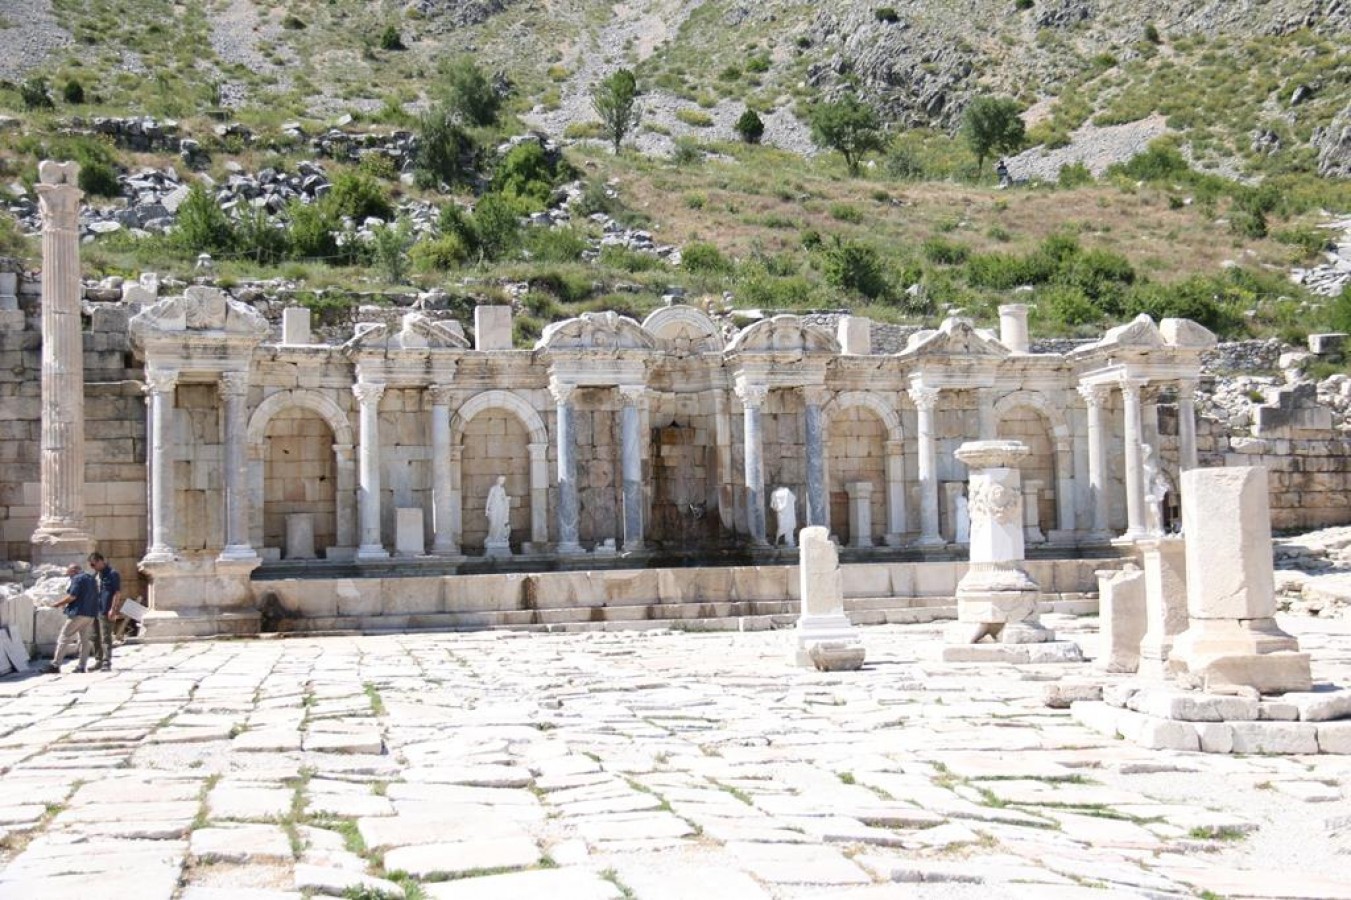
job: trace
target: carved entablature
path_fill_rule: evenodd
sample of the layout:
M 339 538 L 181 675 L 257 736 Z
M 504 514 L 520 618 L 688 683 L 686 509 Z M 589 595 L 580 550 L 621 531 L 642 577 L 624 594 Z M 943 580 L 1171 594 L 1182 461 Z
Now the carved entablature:
M 452 320 L 437 320 L 421 312 L 410 312 L 403 317 L 398 329 L 386 324 L 375 324 L 359 329 L 357 334 L 345 344 L 343 349 L 349 356 L 364 353 L 383 353 L 402 350 L 428 350 L 437 349 L 460 350 L 468 349 L 469 344 L 459 323 Z
M 797 316 L 784 314 L 754 323 L 737 334 L 727 347 L 728 353 L 841 353 L 841 348 L 835 336 L 825 329 L 809 324 Z
M 663 349 L 675 355 L 684 356 L 710 352 L 720 352 L 723 348 L 723 340 L 718 327 L 708 315 L 693 306 L 675 305 L 656 310 L 643 321 L 642 328 L 649 333 L 658 341 Z
M 1010 351 L 995 339 L 987 336 L 973 326 L 970 320 L 951 316 L 944 321 L 938 329 L 918 332 L 912 335 L 906 348 L 897 355 L 905 357 L 937 356 L 981 357 L 995 360 L 1010 356 Z
M 266 319 L 252 307 L 231 298 L 222 290 L 204 286 L 191 286 L 182 295 L 161 299 L 130 319 L 129 329 L 133 347 L 149 361 L 164 363 L 187 370 L 218 371 L 238 368 L 240 361 L 249 359 L 257 345 L 267 337 L 271 329 Z
M 545 328 L 534 349 L 538 350 L 557 351 L 561 350 L 612 351 L 656 349 L 656 340 L 635 319 L 610 311 L 594 313 L 585 313 L 575 318 L 552 324 Z

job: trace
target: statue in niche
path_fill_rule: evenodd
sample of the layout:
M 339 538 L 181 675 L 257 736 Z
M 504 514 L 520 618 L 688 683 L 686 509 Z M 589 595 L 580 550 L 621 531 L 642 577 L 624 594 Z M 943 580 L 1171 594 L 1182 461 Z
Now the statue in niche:
M 958 544 L 970 544 L 970 522 L 969 503 L 965 494 L 958 494 L 955 500 L 955 529 L 954 542 Z
M 485 510 L 488 526 L 485 548 L 492 555 L 500 554 L 504 551 L 509 554 L 510 517 L 510 499 L 505 489 L 506 476 L 500 474 L 488 493 Z
M 773 543 L 776 547 L 782 539 L 788 548 L 796 547 L 796 532 L 797 528 L 796 511 L 796 497 L 793 491 L 785 486 L 781 486 L 772 491 L 770 505 L 777 517 L 776 535 Z
M 1159 468 L 1154 456 L 1154 450 L 1149 444 L 1142 444 L 1142 466 L 1145 491 L 1146 515 L 1146 534 L 1151 537 L 1159 537 L 1163 535 L 1163 504 L 1169 488 L 1168 481 Z

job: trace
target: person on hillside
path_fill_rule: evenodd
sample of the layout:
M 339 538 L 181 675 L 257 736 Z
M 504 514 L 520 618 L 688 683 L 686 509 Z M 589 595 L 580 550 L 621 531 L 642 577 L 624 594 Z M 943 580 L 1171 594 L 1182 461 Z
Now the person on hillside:
M 66 619 L 58 635 L 52 661 L 42 671 L 46 674 L 58 674 L 68 645 L 74 641 L 78 644 L 79 660 L 76 672 L 87 672 L 91 631 L 99 612 L 99 599 L 97 582 L 91 573 L 82 572 L 79 565 L 71 565 L 66 572 L 70 579 L 67 586 L 65 597 L 53 604 L 53 608 L 64 608 Z
M 1008 167 L 1006 161 L 1002 158 L 998 160 L 995 171 L 999 181 L 999 188 L 1005 188 L 1011 186 L 1012 182 Z
M 100 671 L 110 671 L 111 667 L 114 625 L 119 617 L 122 604 L 122 599 L 120 576 L 108 563 L 101 553 L 95 552 L 89 555 L 88 560 L 94 570 L 99 590 L 99 612 L 93 627 L 96 660 Z

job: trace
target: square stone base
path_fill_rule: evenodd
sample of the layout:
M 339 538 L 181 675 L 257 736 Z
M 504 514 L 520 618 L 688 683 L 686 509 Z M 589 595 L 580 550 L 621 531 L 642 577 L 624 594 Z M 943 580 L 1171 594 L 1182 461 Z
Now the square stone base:
M 1208 688 L 1225 685 L 1253 687 L 1263 694 L 1271 694 L 1309 690 L 1312 683 L 1309 656 L 1299 652 L 1296 639 L 1280 630 L 1271 619 L 1247 620 L 1203 620 L 1193 619 L 1188 630 L 1176 636 L 1169 660 L 1185 667 L 1187 673 Z
M 997 663 L 1016 665 L 1074 663 L 1083 661 L 1082 651 L 1078 644 L 1070 641 L 1051 641 L 1042 643 L 1016 644 L 978 643 L 947 646 L 942 650 L 942 661 L 947 662 L 964 662 Z

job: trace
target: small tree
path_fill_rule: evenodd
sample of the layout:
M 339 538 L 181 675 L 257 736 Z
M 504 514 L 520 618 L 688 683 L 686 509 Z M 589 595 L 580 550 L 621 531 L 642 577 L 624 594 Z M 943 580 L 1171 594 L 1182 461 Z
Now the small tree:
M 63 88 L 63 98 L 66 103 L 72 105 L 82 105 L 85 101 L 85 93 L 82 85 L 77 79 L 73 78 L 68 79 Z
M 199 253 L 224 254 L 233 249 L 235 242 L 234 226 L 211 194 L 201 184 L 193 184 L 177 212 L 176 224 L 170 239 L 186 252 L 195 254 Z
M 862 157 L 867 153 L 883 149 L 884 143 L 879 118 L 872 108 L 855 97 L 848 96 L 838 101 L 815 104 L 808 115 L 814 140 L 820 145 L 836 150 L 843 154 L 850 175 L 857 175 Z
M 446 106 L 438 104 L 421 116 L 419 135 L 414 157 L 414 176 L 417 186 L 424 189 L 436 188 L 442 183 L 453 185 L 462 180 L 466 174 L 465 157 L 472 157 L 475 147 L 473 139 L 463 128 L 451 121 L 450 113 Z
M 399 32 L 395 26 L 391 24 L 384 29 L 380 36 L 379 43 L 380 49 L 387 51 L 401 51 L 406 49 Z
M 743 142 L 750 144 L 759 144 L 765 131 L 765 126 L 762 120 L 754 110 L 746 109 L 737 120 L 735 127 Z
M 395 224 L 380 224 L 371 229 L 371 250 L 373 263 L 390 283 L 397 284 L 404 282 L 408 270 L 409 258 L 409 251 L 414 241 L 411 223 L 406 217 L 401 216 Z
M 636 79 L 630 70 L 622 68 L 593 86 L 591 99 L 593 109 L 601 120 L 603 134 L 611 141 L 614 152 L 618 153 L 623 140 L 638 124 L 641 118 L 641 108 L 637 101 Z
M 44 108 L 53 108 L 54 104 L 49 92 L 49 86 L 45 78 L 38 76 L 27 78 L 20 86 L 20 94 L 26 109 L 33 110 Z
M 1025 128 L 1022 118 L 1020 105 L 1012 99 L 982 96 L 972 100 L 964 112 L 961 131 L 964 138 L 977 159 L 977 170 L 983 170 L 985 160 L 992 153 L 1002 154 L 1016 151 L 1022 147 L 1025 141 Z
M 444 90 L 448 108 L 466 124 L 474 126 L 490 126 L 497 123 L 502 100 L 489 79 L 470 57 L 460 57 L 448 65 L 445 74 Z

